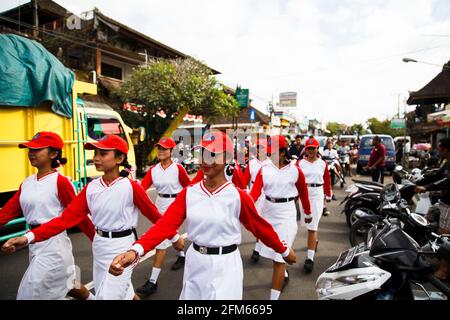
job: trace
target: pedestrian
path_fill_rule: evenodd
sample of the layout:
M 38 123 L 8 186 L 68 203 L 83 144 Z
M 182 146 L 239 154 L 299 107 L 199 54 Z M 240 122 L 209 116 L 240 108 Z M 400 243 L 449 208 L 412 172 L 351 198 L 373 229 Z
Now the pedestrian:
M 167 209 L 173 202 L 182 189 L 189 185 L 191 181 L 184 167 L 179 164 L 174 162 L 172 158 L 172 153 L 173 149 L 176 145 L 175 141 L 171 138 L 163 137 L 156 145 L 158 149 L 158 163 L 150 167 L 141 183 L 144 190 L 148 190 L 153 184 L 158 194 L 155 204 L 159 212 L 163 215 Z M 156 292 L 158 288 L 158 278 L 162 268 L 167 248 L 171 246 L 170 240 L 165 240 L 157 246 L 151 276 L 147 282 L 135 291 L 142 297 L 148 296 Z M 177 270 L 184 266 L 185 260 L 185 256 L 184 251 L 178 251 L 178 256 L 176 261 L 172 266 L 172 270 Z
M 248 163 L 245 169 L 244 174 L 244 184 L 251 189 L 255 181 L 257 174 L 262 166 L 265 162 L 267 158 L 267 148 L 266 150 L 267 143 L 267 139 L 257 138 L 255 145 L 255 149 L 254 156 Z M 261 243 L 257 240 L 253 251 L 251 256 L 251 260 L 256 263 L 259 259 L 259 252 L 261 247 Z M 255 203 L 258 212 L 261 212 L 261 207 L 264 201 L 263 202 L 264 195 L 262 193 Z
M 74 187 L 70 180 L 58 172 L 58 168 L 66 163 L 67 159 L 62 157 L 62 150 L 64 146 L 64 142 L 58 134 L 51 132 L 39 132 L 28 142 L 19 144 L 19 148 L 28 148 L 28 158 L 31 165 L 37 169 L 37 173 L 25 178 L 19 189 L 0 211 L 0 227 L 12 220 L 18 218 L 23 215 L 28 226 L 33 229 L 59 215 L 71 202 L 76 196 Z M 65 231 L 52 238 L 42 242 L 29 245 L 29 265 L 20 283 L 17 295 L 17 300 L 56 300 L 63 299 L 68 295 L 77 299 L 93 300 L 94 296 L 82 285 L 75 282 L 75 267 L 71 241 Z M 95 231 L 90 218 L 86 216 L 80 222 L 78 226 L 92 241 Z
M 16 247 L 43 241 L 51 238 L 83 221 L 90 211 L 96 232 L 93 242 L 93 277 L 96 299 L 101 300 L 123 300 L 140 299 L 134 293 L 133 287 L 131 282 L 132 268 L 128 268 L 121 277 L 113 277 L 109 275 L 108 270 L 110 262 L 116 255 L 130 247 L 133 242 L 137 237 L 135 228 L 137 224 L 139 211 L 155 224 L 161 216 L 157 209 L 137 182 L 128 178 L 131 167 L 127 160 L 128 146 L 126 141 L 115 135 L 105 135 L 103 139 L 85 144 L 85 150 L 95 150 L 93 161 L 97 170 L 104 173 L 104 175 L 90 182 L 63 212 L 60 216 L 53 219 L 30 231 L 24 236 L 8 240 L 2 249 L 12 251 Z M 182 242 L 175 230 L 170 236 L 172 243 L 176 246 Z M 124 170 L 120 171 L 120 166 L 124 166 Z
M 186 252 L 186 262 L 183 279 L 183 288 L 180 296 L 181 300 L 202 299 L 242 299 L 243 285 L 243 273 L 242 260 L 237 246 L 241 243 L 241 224 L 267 245 L 282 255 L 287 263 L 295 263 L 295 252 L 282 243 L 270 224 L 257 213 L 254 203 L 246 191 L 235 187 L 225 176 L 224 171 L 227 162 L 232 161 L 233 153 L 233 146 L 232 141 L 225 133 L 214 131 L 205 134 L 201 142 L 201 167 L 207 179 L 183 189 L 161 219 L 140 238 L 130 250 L 117 256 L 111 263 L 110 274 L 119 275 L 130 265 L 154 247 L 169 235 L 173 234 L 185 220 L 188 237 L 193 243 Z
M 372 182 L 379 182 L 384 185 L 384 172 L 386 153 L 386 148 L 382 142 L 380 137 L 377 134 L 373 139 L 372 143 L 373 147 L 370 156 L 369 160 L 368 165 L 364 167 L 364 169 L 372 172 Z
M 276 135 L 268 138 L 267 146 L 267 150 L 269 157 L 258 173 L 250 193 L 254 201 L 258 199 L 263 191 L 265 196 L 261 211 L 261 216 L 266 219 L 273 226 L 279 237 L 287 241 L 288 246 L 292 246 L 297 233 L 296 207 L 295 201 L 299 196 L 306 214 L 305 221 L 308 224 L 312 219 L 308 216 L 311 214 L 307 188 L 304 175 L 299 167 L 289 157 L 287 140 L 282 136 Z M 277 300 L 284 286 L 289 280 L 289 275 L 286 270 L 285 262 L 280 254 L 264 244 L 261 245 L 260 256 L 273 260 L 273 267 L 272 288 L 270 298 L 272 300 Z
M 309 138 L 305 144 L 305 151 L 307 156 L 297 163 L 304 174 L 308 188 L 308 192 L 311 209 L 311 213 L 312 221 L 307 224 L 308 236 L 308 244 L 307 257 L 304 264 L 305 271 L 309 273 L 313 270 L 314 261 L 314 257 L 319 242 L 318 237 L 318 228 L 321 216 L 322 216 L 324 199 L 325 198 L 327 202 L 330 202 L 332 198 L 331 181 L 327 163 L 318 156 L 319 142 L 313 138 Z M 305 211 L 302 207 L 302 217 L 305 217 Z
M 291 144 L 288 151 L 290 156 L 294 156 L 298 158 L 296 159 L 300 159 L 304 147 L 302 144 L 302 137 L 301 135 L 297 135 L 296 134 L 295 139 Z

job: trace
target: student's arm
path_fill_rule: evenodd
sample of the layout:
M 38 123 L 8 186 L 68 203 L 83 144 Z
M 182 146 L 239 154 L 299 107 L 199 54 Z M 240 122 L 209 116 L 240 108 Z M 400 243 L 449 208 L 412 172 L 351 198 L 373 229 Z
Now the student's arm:
M 178 164 L 177 163 L 178 170 L 178 174 L 180 185 L 184 188 L 191 184 L 191 180 L 188 175 L 185 169 L 182 165 Z
M 255 181 L 251 189 L 250 194 L 251 198 L 256 202 L 260 196 L 262 192 L 263 186 L 262 167 L 258 172 L 256 176 Z
M 289 253 L 289 248 L 284 244 L 280 240 L 277 233 L 276 233 L 271 224 L 258 214 L 254 202 L 248 193 L 244 190 L 238 190 L 241 202 L 240 220 L 246 229 L 253 233 L 256 238 L 261 240 L 264 244 L 273 249 L 278 253 L 282 254 L 285 258 Z
M 21 185 L 18 191 L 14 194 L 12 198 L 10 198 L 6 204 L 0 210 L 0 227 L 1 227 L 12 220 L 18 218 L 22 215 L 22 210 L 20 204 Z
M 186 198 L 187 188 L 184 188 L 178 195 L 173 203 L 168 208 L 165 213 L 157 223 L 150 227 L 150 228 L 140 239 L 136 241 L 132 248 L 138 252 L 141 257 L 149 251 L 155 248 L 160 243 L 167 238 L 169 238 L 176 234 L 178 229 L 186 218 Z
M 76 196 L 74 187 L 68 178 L 63 176 L 59 174 L 57 180 L 57 189 L 58 197 L 60 201 L 64 208 L 67 208 Z M 92 242 L 95 234 L 95 229 L 93 224 L 89 215 L 86 216 L 82 221 L 77 227 L 78 227 Z
M 237 163 L 236 163 L 233 174 L 232 179 L 232 181 L 234 185 L 241 189 L 245 189 L 246 187 L 244 183 L 244 179 L 243 176 L 242 171 L 239 164 Z
M 299 167 L 295 167 L 298 169 L 298 178 L 296 184 L 296 188 L 297 188 L 300 200 L 305 213 L 307 215 L 311 214 L 310 204 L 308 190 L 306 182 L 305 177 L 302 171 Z
M 323 176 L 324 184 L 323 188 L 324 188 L 325 195 L 328 197 L 332 197 L 331 179 L 327 163 L 328 162 L 324 161 L 325 165 L 324 175 Z
M 151 187 L 151 186 L 153 183 L 152 179 L 152 175 L 151 172 L 154 166 L 151 166 L 145 175 L 143 180 L 141 181 L 141 185 L 144 190 L 146 190 Z
M 243 178 L 243 182 L 246 187 L 248 186 L 251 180 L 250 167 L 250 161 L 249 161 L 244 171 Z
M 46 240 L 64 231 L 80 224 L 86 217 L 89 212 L 89 208 L 87 203 L 86 192 L 89 185 L 87 185 L 80 193 L 63 212 L 62 212 L 60 216 L 56 217 L 45 223 L 40 226 L 32 231 L 27 232 L 25 236 L 28 238 L 28 243 L 34 242 L 38 242 Z

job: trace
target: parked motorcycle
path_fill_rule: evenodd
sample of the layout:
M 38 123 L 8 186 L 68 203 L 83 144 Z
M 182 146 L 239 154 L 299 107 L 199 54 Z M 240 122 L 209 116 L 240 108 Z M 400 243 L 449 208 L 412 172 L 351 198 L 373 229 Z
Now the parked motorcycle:
M 413 220 L 417 219 L 418 224 L 425 223 L 424 228 L 427 242 L 423 247 L 405 230 L 396 218 L 385 218 L 377 222 L 370 230 L 367 237 L 367 243 L 361 243 L 342 253 L 333 265 L 320 275 L 316 283 L 316 291 L 320 300 L 406 300 L 422 299 L 421 291 L 429 299 L 444 300 L 450 298 L 450 288 L 443 283 L 433 275 L 434 270 L 429 260 L 430 257 L 438 257 L 450 261 L 450 242 L 447 237 L 438 235 L 425 228 L 426 222 L 422 216 L 409 214 L 409 217 Z M 395 186 L 384 189 L 382 196 L 385 203 L 392 203 L 400 199 L 399 190 Z M 423 283 L 430 283 L 440 291 L 431 292 L 424 287 Z M 420 290 L 412 290 L 414 286 Z

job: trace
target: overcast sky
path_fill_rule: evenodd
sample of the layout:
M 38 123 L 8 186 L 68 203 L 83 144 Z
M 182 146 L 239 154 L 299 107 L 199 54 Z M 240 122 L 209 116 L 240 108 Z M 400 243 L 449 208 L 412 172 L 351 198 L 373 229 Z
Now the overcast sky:
M 450 60 L 450 0 L 216 0 L 55 0 L 59 4 L 76 13 L 98 8 L 105 14 L 163 43 L 203 61 L 208 65 L 222 73 L 218 78 L 225 84 L 234 87 L 239 83 L 243 87 L 249 88 L 255 103 L 260 109 L 265 109 L 268 101 L 283 91 L 298 91 L 298 113 L 326 121 L 335 121 L 347 123 L 362 122 L 373 116 L 383 119 L 396 113 L 399 93 L 402 109 L 409 92 L 420 89 L 440 71 L 439 67 L 423 64 L 405 64 L 401 60 L 404 56 L 441 65 Z M 24 0 L 0 0 L 0 12 L 28 1 Z

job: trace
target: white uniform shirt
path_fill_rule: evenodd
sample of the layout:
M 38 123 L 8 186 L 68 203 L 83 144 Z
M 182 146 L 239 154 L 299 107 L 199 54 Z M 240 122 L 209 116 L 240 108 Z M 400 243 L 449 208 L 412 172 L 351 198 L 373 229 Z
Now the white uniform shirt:
M 146 190 L 152 185 L 153 185 L 159 194 L 177 194 L 185 187 L 190 183 L 190 179 L 185 170 L 180 164 L 173 162 L 170 166 L 164 169 L 160 163 L 150 167 L 141 183 L 142 187 Z
M 338 154 L 336 150 L 334 149 L 324 149 L 322 156 L 325 157 L 332 159 L 336 159 L 338 158 Z

